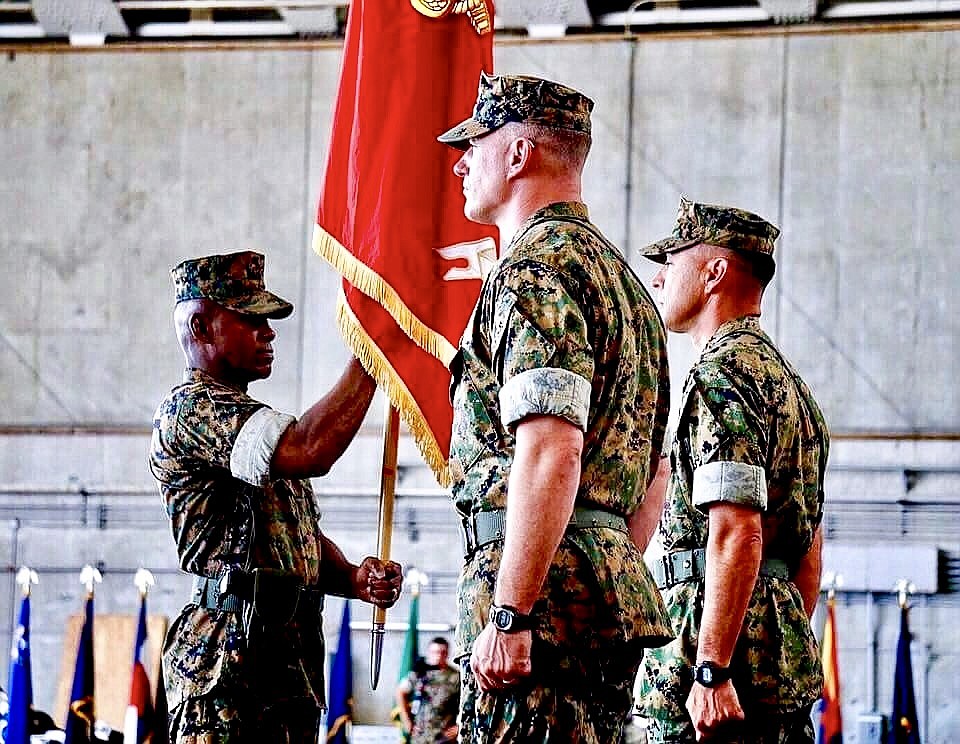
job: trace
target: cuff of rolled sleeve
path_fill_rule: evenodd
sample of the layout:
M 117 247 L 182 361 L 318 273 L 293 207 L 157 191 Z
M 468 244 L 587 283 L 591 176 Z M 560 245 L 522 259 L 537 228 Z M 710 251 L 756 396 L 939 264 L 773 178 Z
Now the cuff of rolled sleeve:
M 502 424 L 509 429 L 528 415 L 552 415 L 564 418 L 582 430 L 586 431 L 590 405 L 591 383 L 581 376 L 561 368 L 538 368 L 523 372 L 509 379 L 499 392 L 499 398 Z
M 768 502 L 765 472 L 762 467 L 738 462 L 721 461 L 708 463 L 697 468 L 694 472 L 692 494 L 693 505 L 700 507 L 720 502 L 737 504 L 765 510 Z
M 263 487 L 270 482 L 270 465 L 274 451 L 283 432 L 296 420 L 294 416 L 278 412 L 268 407 L 259 409 L 250 416 L 239 432 L 230 455 L 230 469 L 233 476 L 250 484 Z

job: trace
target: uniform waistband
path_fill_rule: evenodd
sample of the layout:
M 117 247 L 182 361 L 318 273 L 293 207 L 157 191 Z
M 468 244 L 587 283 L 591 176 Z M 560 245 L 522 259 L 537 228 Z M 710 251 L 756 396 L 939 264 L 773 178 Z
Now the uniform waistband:
M 190 602 L 210 609 L 240 613 L 244 609 L 244 605 L 253 600 L 253 574 L 235 570 L 216 578 L 194 575 Z M 324 608 L 324 594 L 318 588 L 299 586 L 291 589 L 296 595 L 297 604 L 315 608 L 318 612 Z
M 496 509 L 476 513 L 461 519 L 461 531 L 464 539 L 465 555 L 468 559 L 480 548 L 486 545 L 501 541 L 506 537 L 506 509 Z M 583 507 L 575 507 L 567 526 L 567 531 L 597 528 L 607 528 L 629 533 L 629 529 L 623 516 L 601 508 Z
M 684 582 L 705 577 L 706 557 L 706 550 L 701 548 L 687 550 L 675 551 L 658 558 L 650 566 L 651 573 L 659 589 L 665 589 Z M 764 559 L 761 563 L 759 575 L 768 577 L 786 580 L 790 580 L 790 571 L 786 562 L 779 559 Z

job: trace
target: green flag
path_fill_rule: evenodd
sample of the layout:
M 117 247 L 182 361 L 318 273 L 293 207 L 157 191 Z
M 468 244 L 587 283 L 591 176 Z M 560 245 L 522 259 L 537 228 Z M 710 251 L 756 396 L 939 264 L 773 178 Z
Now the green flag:
M 398 679 L 400 682 L 414 670 L 414 665 L 419 657 L 418 642 L 419 608 L 419 592 L 414 592 L 411 600 L 408 627 L 405 638 Z
M 418 642 L 419 608 L 419 585 L 415 584 L 410 604 L 409 618 L 400 665 L 398 677 L 398 684 L 402 682 L 414 669 L 419 657 Z M 403 723 L 398 706 L 391 711 L 391 718 L 401 730 L 400 741 L 404 744 L 410 744 L 410 732 L 403 730 Z

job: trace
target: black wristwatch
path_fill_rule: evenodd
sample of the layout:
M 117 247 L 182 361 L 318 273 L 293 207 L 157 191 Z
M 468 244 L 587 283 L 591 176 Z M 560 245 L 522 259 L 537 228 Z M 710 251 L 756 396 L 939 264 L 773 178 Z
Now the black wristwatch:
M 730 671 L 729 667 L 722 667 L 711 661 L 703 661 L 692 668 L 692 675 L 694 681 L 707 688 L 713 688 L 731 679 L 732 675 Z
M 532 630 L 535 626 L 534 618 L 530 615 L 526 615 L 521 613 L 514 607 L 507 605 L 499 606 L 492 604 L 489 611 L 489 621 L 498 631 L 506 633 L 512 633 L 527 630 Z

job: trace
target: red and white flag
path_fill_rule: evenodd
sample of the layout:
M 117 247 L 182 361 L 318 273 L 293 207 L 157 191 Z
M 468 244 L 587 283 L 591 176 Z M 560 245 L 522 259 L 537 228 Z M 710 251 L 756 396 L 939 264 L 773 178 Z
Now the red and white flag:
M 349 346 L 384 390 L 409 427 L 424 458 L 442 485 L 449 484 L 447 469 L 452 418 L 448 395 L 449 365 L 478 296 L 484 272 L 497 260 L 492 228 L 469 222 L 464 215 L 460 180 L 451 173 L 458 154 L 435 138 L 471 113 L 481 70 L 492 72 L 492 3 L 488 0 L 354 0 L 350 5 L 338 95 L 313 245 L 345 278 L 338 308 L 338 324 Z

